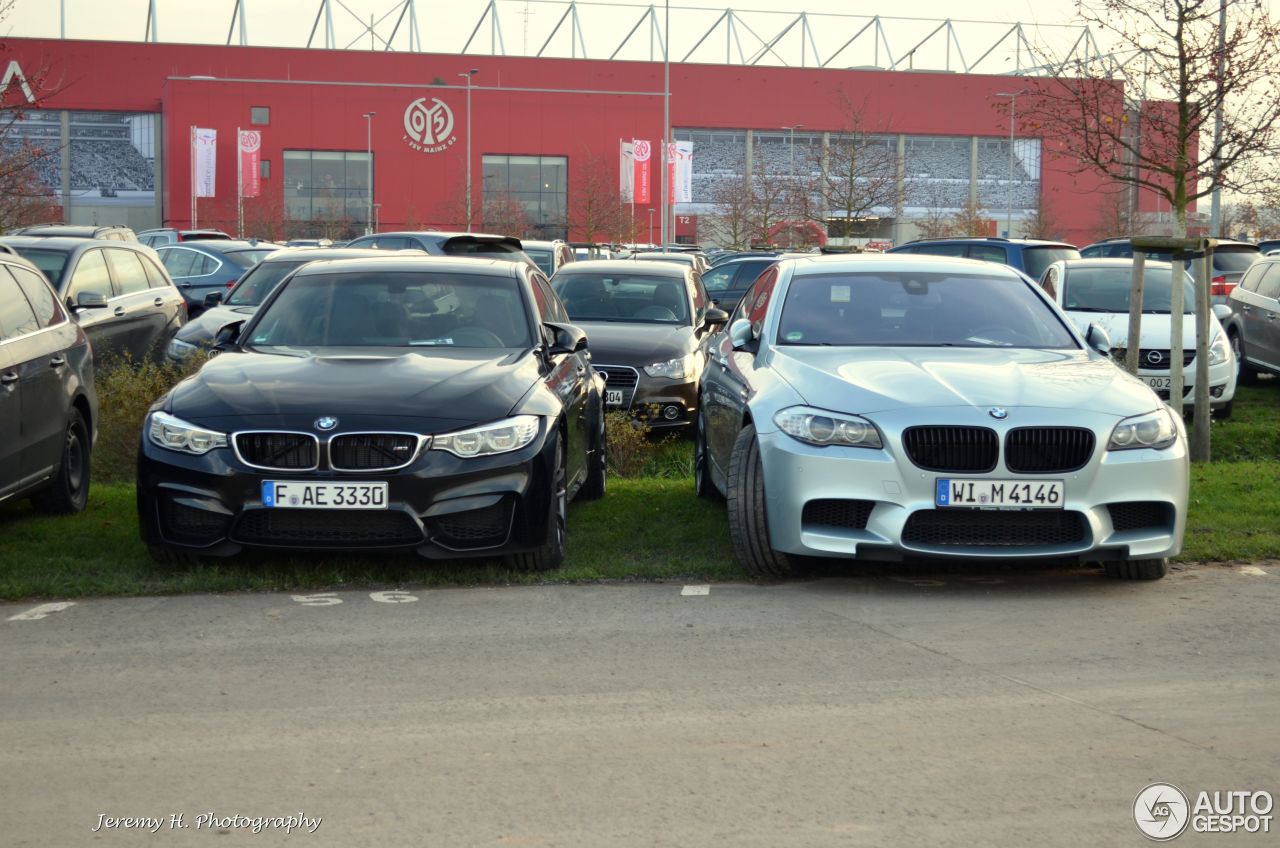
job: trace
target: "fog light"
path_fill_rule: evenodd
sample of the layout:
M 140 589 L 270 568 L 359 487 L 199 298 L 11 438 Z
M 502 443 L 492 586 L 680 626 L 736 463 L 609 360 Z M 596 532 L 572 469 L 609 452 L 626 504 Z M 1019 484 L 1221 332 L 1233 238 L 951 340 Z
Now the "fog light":
M 662 414 L 666 420 L 673 421 L 680 417 L 683 412 L 682 408 L 676 405 L 668 405 L 664 407 Z
M 1211 386 L 1210 393 L 1213 398 L 1219 398 L 1223 395 L 1225 386 Z

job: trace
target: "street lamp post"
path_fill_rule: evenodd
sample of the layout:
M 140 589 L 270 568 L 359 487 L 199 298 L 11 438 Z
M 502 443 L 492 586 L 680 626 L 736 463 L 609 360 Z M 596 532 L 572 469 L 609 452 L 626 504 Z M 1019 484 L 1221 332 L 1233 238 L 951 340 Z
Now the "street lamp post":
M 466 232 L 472 232 L 472 160 L 471 133 L 471 99 L 472 77 L 480 71 L 473 67 L 468 73 L 457 75 L 466 79 L 466 142 L 465 151 L 466 161 L 465 192 L 465 204 Z
M 1010 105 L 1008 167 L 1007 202 L 1007 214 L 1006 237 L 1012 238 L 1013 181 L 1014 163 L 1014 135 L 1016 119 L 1016 100 L 1019 95 L 1025 94 L 1027 90 L 1021 90 L 1014 92 L 1006 92 L 996 93 L 997 97 L 1010 97 Z
M 806 126 L 802 124 L 798 124 L 793 126 L 785 126 L 780 128 L 789 132 L 789 176 L 795 177 L 794 164 L 794 130 Z
M 652 208 L 648 208 L 649 220 L 649 241 L 652 246 L 653 243 L 653 215 L 655 210 Z
M 371 133 L 372 119 L 377 112 L 371 111 L 363 114 L 367 124 L 367 198 L 366 235 L 374 233 L 373 224 L 374 194 L 372 174 L 372 156 Z

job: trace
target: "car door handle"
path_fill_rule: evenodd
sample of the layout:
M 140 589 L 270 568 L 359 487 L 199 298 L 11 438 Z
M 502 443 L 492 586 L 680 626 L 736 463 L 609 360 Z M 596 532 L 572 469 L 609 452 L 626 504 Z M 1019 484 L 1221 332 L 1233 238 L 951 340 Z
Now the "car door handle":
M 66 358 L 62 355 L 56 355 L 51 359 L 49 363 L 51 367 L 58 368 L 64 366 L 66 363 Z
M 123 317 L 126 313 L 124 307 L 116 307 L 113 313 L 116 317 Z
M 18 381 L 19 375 L 13 372 L 11 372 L 0 375 L 0 384 L 7 385 Z
M 153 302 L 154 306 L 159 307 L 163 306 L 164 302 L 163 297 L 156 297 Z

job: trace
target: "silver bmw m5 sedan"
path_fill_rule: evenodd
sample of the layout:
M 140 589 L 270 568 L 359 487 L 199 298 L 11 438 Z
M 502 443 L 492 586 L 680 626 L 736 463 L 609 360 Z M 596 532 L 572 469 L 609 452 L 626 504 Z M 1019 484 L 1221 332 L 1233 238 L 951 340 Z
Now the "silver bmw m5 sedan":
M 758 577 L 790 576 L 800 555 L 895 560 L 922 558 L 1099 561 L 1111 577 L 1158 579 L 1181 547 L 1188 499 L 1189 453 L 1181 417 L 1171 414 L 1150 388 L 1112 363 L 1105 331 L 1091 325 L 1083 337 L 1033 282 L 1012 269 L 977 261 L 905 255 L 820 256 L 782 261 L 757 278 L 712 346 L 712 359 L 703 376 L 696 431 L 696 483 L 700 496 L 727 499 L 732 543 L 743 566 Z

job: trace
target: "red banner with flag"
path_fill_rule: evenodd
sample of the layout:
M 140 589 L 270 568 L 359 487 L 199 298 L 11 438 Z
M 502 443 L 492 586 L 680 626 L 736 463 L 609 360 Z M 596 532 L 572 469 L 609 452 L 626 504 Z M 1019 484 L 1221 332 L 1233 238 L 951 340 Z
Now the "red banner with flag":
M 649 203 L 651 196 L 651 168 L 652 150 L 650 142 L 645 140 L 633 140 L 634 179 L 634 203 Z
M 260 162 L 261 132 L 249 130 L 240 130 L 239 135 L 239 153 L 240 159 L 241 197 L 257 197 L 260 193 Z

